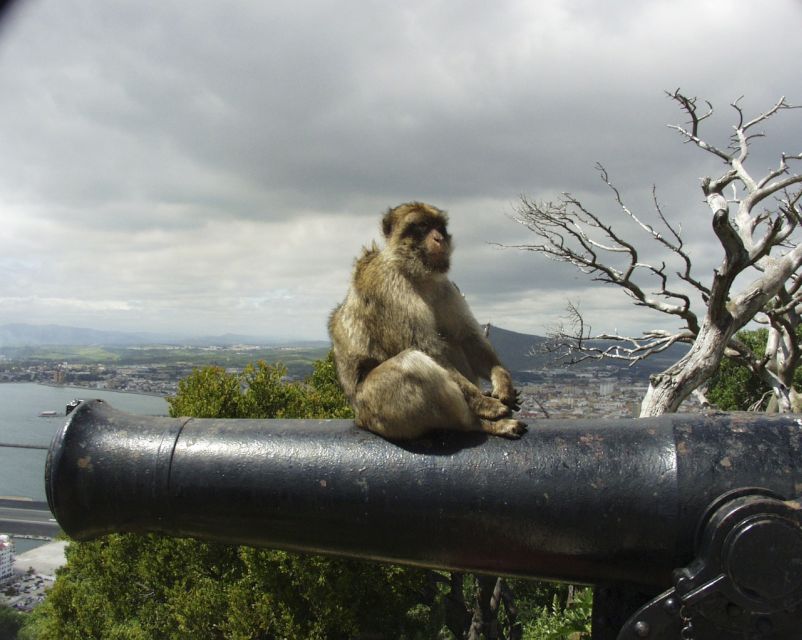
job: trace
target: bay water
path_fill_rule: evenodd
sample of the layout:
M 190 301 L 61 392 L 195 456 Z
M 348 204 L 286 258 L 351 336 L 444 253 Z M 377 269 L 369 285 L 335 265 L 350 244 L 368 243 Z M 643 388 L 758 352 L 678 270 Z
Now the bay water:
M 124 412 L 143 416 L 168 415 L 168 405 L 164 397 L 72 387 L 49 386 L 32 383 L 0 383 L 0 443 L 5 444 L 49 446 L 53 436 L 65 423 L 65 406 L 74 399 L 102 399 L 112 407 Z M 44 474 L 47 451 L 42 449 L 29 449 L 0 446 L 0 497 L 25 498 L 40 501 L 46 500 L 44 480 Z M 40 417 L 40 412 L 57 412 L 55 417 Z M 29 546 L 18 540 L 17 545 L 19 552 Z

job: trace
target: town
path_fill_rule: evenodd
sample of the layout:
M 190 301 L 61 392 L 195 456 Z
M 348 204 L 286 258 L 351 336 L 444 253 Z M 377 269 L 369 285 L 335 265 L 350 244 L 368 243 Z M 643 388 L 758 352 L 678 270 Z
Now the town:
M 648 386 L 646 375 L 634 375 L 627 369 L 600 366 L 592 368 L 557 368 L 513 373 L 522 396 L 521 418 L 530 420 L 546 418 L 565 419 L 588 417 L 601 417 L 612 418 L 637 417 L 640 405 Z M 167 397 L 176 394 L 179 381 L 187 376 L 199 365 L 188 362 L 180 362 L 115 365 L 59 362 L 45 362 L 26 364 L 5 362 L 0 368 L 0 382 L 28 382 L 152 395 Z M 692 397 L 683 404 L 679 411 L 685 412 L 699 410 L 699 403 Z M 301 367 L 287 374 L 288 380 L 300 380 L 309 372 Z M 231 366 L 228 371 L 239 371 L 241 367 Z
M 177 389 L 178 381 L 190 374 L 194 366 L 190 364 L 157 364 L 135 365 L 79 364 L 42 362 L 34 364 L 17 364 L 7 363 L 0 370 L 0 383 L 31 382 L 42 384 L 114 391 L 164 396 L 174 395 Z
M 262 346 L 236 344 L 223 346 L 181 346 L 167 345 L 112 347 L 60 347 L 13 349 L 0 353 L 0 383 L 13 382 L 27 382 L 163 396 L 175 395 L 179 381 L 189 375 L 194 369 L 209 365 L 221 366 L 230 371 L 240 370 L 249 363 L 262 360 L 271 364 L 281 363 L 286 367 L 288 379 L 301 379 L 312 372 L 312 362 L 326 356 L 329 347 L 315 345 L 305 346 Z

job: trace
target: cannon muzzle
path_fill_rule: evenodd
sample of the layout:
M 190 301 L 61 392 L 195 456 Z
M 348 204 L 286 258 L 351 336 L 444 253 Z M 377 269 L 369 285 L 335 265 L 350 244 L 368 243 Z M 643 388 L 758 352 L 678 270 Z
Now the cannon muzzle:
M 674 596 L 688 595 L 717 570 L 692 564 L 705 549 L 713 549 L 719 564 L 731 557 L 748 566 L 780 533 L 781 547 L 792 556 L 802 551 L 802 533 L 795 515 L 800 509 L 793 499 L 802 492 L 802 423 L 795 416 L 755 414 L 670 415 L 640 420 L 540 420 L 518 441 L 450 431 L 413 443 L 393 443 L 339 420 L 237 420 L 141 417 L 119 413 L 100 400 L 81 403 L 52 441 L 46 468 L 47 497 L 51 510 L 68 536 L 82 541 L 113 532 L 156 532 L 232 543 L 326 553 L 437 568 L 598 584 L 633 583 L 657 590 L 674 585 Z M 759 576 L 750 582 L 743 572 L 722 568 L 750 586 L 743 593 L 772 600 L 775 610 L 791 611 L 802 598 L 802 568 L 783 570 L 783 584 L 772 591 Z M 766 525 L 754 526 L 765 510 L 754 513 L 754 501 L 772 504 Z M 736 531 L 715 544 L 711 526 Z M 676 569 L 689 565 L 684 587 L 678 587 Z M 740 538 L 740 521 L 751 523 Z M 737 552 L 724 546 L 739 543 Z

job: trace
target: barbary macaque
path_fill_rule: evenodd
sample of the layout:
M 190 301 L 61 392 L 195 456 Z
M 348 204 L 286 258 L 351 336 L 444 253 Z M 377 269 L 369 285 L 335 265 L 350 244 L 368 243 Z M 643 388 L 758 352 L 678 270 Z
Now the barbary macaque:
M 519 438 L 527 427 L 511 415 L 518 407 L 518 392 L 513 388 L 511 376 L 503 366 L 456 286 L 447 277 L 452 249 L 446 213 L 433 206 L 413 201 L 388 210 L 381 222 L 386 244 L 381 249 L 374 243 L 357 259 L 351 284 L 344 301 L 331 313 L 329 328 L 339 380 L 355 412 L 357 425 L 391 440 L 410 440 L 437 429 L 480 431 L 509 438 Z M 477 385 L 479 377 L 490 381 L 492 389 L 488 396 Z

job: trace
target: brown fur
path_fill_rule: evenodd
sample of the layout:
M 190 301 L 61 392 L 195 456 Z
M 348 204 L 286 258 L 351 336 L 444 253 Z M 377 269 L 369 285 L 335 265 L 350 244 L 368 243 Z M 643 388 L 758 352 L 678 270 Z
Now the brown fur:
M 430 205 L 412 201 L 389 210 L 381 220 L 386 246 L 366 248 L 356 262 L 352 283 L 345 299 L 333 312 L 328 323 L 340 382 L 355 411 L 357 425 L 392 439 L 412 439 L 434 429 L 478 430 L 515 439 L 525 431 L 525 425 L 510 416 L 517 407 L 517 394 L 509 377 L 455 285 L 447 277 L 452 247 L 445 213 Z M 480 377 L 491 381 L 493 395 L 485 396 L 476 385 Z

